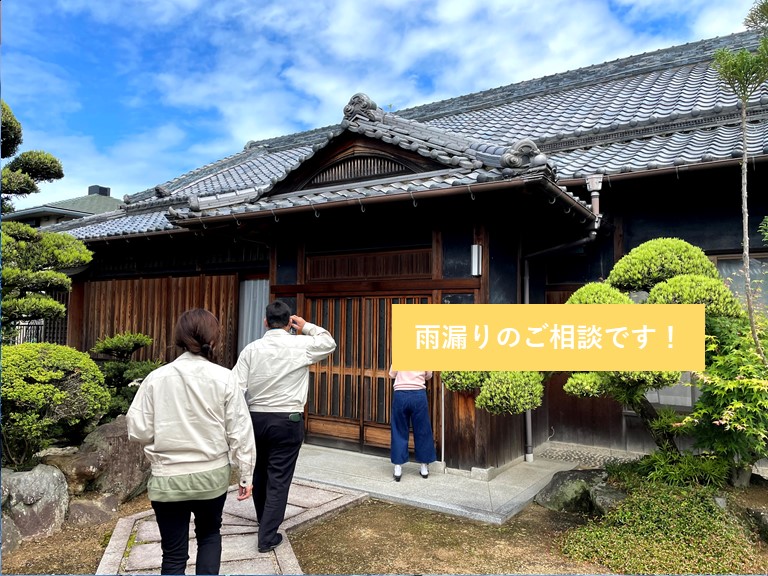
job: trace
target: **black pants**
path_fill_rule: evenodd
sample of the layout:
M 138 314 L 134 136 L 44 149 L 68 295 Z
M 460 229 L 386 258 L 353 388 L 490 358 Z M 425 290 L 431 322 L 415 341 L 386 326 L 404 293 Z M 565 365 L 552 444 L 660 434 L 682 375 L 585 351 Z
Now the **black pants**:
M 190 514 L 194 514 L 195 533 L 197 542 L 196 574 L 219 575 L 222 548 L 220 531 L 222 520 L 222 514 L 226 498 L 226 493 L 219 497 L 208 500 L 193 500 L 169 502 L 151 501 L 161 536 L 162 559 L 161 574 L 185 574 L 188 556 Z
M 297 459 L 304 437 L 304 422 L 302 417 L 295 421 L 289 420 L 289 413 L 263 412 L 251 412 L 257 452 L 253 483 L 253 498 L 259 524 L 258 537 L 258 547 L 263 548 L 276 544 L 278 539 L 278 529 L 284 518 L 288 497 Z

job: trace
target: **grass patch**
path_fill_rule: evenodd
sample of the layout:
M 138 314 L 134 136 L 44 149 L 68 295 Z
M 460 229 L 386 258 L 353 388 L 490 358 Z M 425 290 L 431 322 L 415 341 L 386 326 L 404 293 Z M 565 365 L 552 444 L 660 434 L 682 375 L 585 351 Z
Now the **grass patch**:
M 652 574 L 707 573 L 712 574 L 735 573 L 754 573 L 759 561 L 755 552 L 753 537 L 748 528 L 739 522 L 736 516 L 720 508 L 714 500 L 715 493 L 712 488 L 700 486 L 673 487 L 661 484 L 647 483 L 633 489 L 625 500 L 615 509 L 602 518 L 593 520 L 564 534 L 560 542 L 562 552 L 574 560 L 598 563 L 618 573 Z
M 109 530 L 103 534 L 99 543 L 101 547 L 106 549 L 110 541 L 111 537 L 113 533 L 113 530 Z

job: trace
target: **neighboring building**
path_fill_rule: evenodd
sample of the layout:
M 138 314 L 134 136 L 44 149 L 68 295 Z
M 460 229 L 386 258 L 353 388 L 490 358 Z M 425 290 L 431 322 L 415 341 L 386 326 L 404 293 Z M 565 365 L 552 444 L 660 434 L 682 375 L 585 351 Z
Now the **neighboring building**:
M 95 214 L 99 214 L 117 210 L 123 202 L 110 196 L 110 188 L 97 185 L 90 185 L 87 195 L 21 210 L 2 215 L 4 220 L 17 221 L 34 227 L 39 228 Z
M 755 34 L 743 33 L 675 47 L 391 113 L 385 112 L 363 93 L 352 96 L 338 125 L 246 144 L 244 151 L 128 197 L 120 210 L 53 226 L 83 240 L 95 254 L 90 268 L 73 279 L 68 343 L 85 351 L 101 337 L 128 330 L 146 333 L 156 340 L 145 356 L 173 359 L 173 323 L 183 310 L 201 305 L 221 318 L 224 334 L 219 360 L 230 367 L 244 344 L 260 334 L 264 304 L 273 296 L 289 301 L 301 315 L 330 329 L 339 345 L 332 358 L 313 369 L 307 416 L 307 441 L 367 451 L 386 449 L 389 440 L 391 304 L 398 303 L 561 303 L 582 284 L 603 278 L 622 255 L 646 240 L 661 236 L 677 236 L 703 248 L 724 271 L 741 252 L 740 137 L 738 102 L 723 86 L 710 65 L 715 49 L 757 46 Z M 635 417 L 613 401 L 575 399 L 564 394 L 560 375 L 548 381 L 543 406 L 532 413 L 528 437 L 525 416 L 494 416 L 475 409 L 472 394 L 441 394 L 439 376 L 430 391 L 434 428 L 440 456 L 450 468 L 499 467 L 552 440 L 618 449 L 649 449 L 652 444 Z M 749 102 L 748 141 L 752 250 L 766 253 L 756 227 L 768 211 L 768 85 Z M 683 406 L 691 403 L 690 389 L 684 389 L 660 401 Z M 483 246 L 479 269 L 472 266 L 473 246 Z

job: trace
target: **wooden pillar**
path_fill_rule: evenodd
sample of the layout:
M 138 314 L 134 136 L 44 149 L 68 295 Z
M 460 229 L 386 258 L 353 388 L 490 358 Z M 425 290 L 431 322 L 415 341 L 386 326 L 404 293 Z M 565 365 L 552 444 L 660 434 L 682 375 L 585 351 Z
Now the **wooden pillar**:
M 83 325 L 84 317 L 84 299 L 85 285 L 82 283 L 77 283 L 73 282 L 71 291 L 69 297 L 69 304 L 67 310 L 67 316 L 68 320 L 67 327 L 67 345 L 76 349 L 82 351 L 84 327 Z

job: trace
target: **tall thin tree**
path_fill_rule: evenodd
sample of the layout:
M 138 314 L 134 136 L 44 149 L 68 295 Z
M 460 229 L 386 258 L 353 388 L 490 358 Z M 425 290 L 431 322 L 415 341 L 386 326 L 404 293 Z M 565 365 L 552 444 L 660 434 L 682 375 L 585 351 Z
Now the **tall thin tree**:
M 747 109 L 751 97 L 761 89 L 768 79 L 768 12 L 768 0 L 757 0 L 746 17 L 744 23 L 747 28 L 759 32 L 761 37 L 757 51 L 751 52 L 745 48 L 734 52 L 722 48 L 715 53 L 713 66 L 723 81 L 739 100 L 741 108 L 741 196 L 742 218 L 742 261 L 745 284 L 745 298 L 752 336 L 758 353 L 764 363 L 768 366 L 768 361 L 759 338 L 754 311 L 754 301 L 751 284 L 748 217 L 748 152 Z

